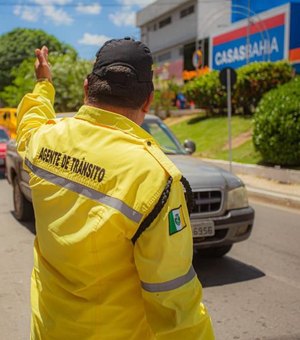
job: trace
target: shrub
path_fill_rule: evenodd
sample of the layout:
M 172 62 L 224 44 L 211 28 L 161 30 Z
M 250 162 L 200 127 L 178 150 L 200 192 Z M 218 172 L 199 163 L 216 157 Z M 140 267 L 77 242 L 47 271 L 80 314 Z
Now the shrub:
M 237 81 L 234 87 L 232 95 L 232 109 L 233 113 L 242 113 L 246 115 L 253 113 L 257 105 L 263 94 L 274 88 L 291 80 L 292 76 L 292 67 L 287 61 L 280 61 L 278 62 L 260 62 L 252 63 L 237 69 Z M 212 71 L 212 72 L 194 79 L 185 84 L 184 88 L 184 92 L 188 99 L 194 101 L 197 106 L 207 109 L 211 112 L 222 113 L 226 112 L 227 104 L 227 93 L 225 87 L 222 86 L 219 80 L 219 71 Z
M 201 108 L 206 109 L 211 113 L 213 112 L 222 113 L 226 107 L 226 91 L 221 84 L 219 78 L 219 71 L 213 71 L 211 72 L 196 78 L 188 82 L 184 86 L 183 91 L 185 95 L 189 101 L 193 101 L 197 106 Z
M 281 84 L 284 84 L 292 79 L 292 65 L 285 61 L 281 61 L 277 62 L 257 62 L 246 65 L 237 70 L 238 75 L 234 93 L 233 95 L 235 110 L 236 111 L 246 114 L 252 114 L 255 110 L 255 108 L 264 94 L 265 93 Z
M 300 75 L 293 80 L 271 91 L 264 95 L 258 106 L 254 116 L 254 125 L 253 142 L 256 150 L 260 152 L 265 162 L 271 164 L 276 164 L 284 166 L 295 166 L 300 165 Z

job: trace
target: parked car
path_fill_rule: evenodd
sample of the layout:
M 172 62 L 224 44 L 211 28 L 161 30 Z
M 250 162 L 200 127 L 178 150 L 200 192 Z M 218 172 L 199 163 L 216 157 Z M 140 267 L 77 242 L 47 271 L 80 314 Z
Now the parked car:
M 0 126 L 2 126 L 6 128 L 11 138 L 15 138 L 16 136 L 17 115 L 17 109 L 15 108 L 6 107 L 4 108 L 0 108 Z
M 145 120 L 142 127 L 151 134 L 159 143 L 163 150 L 182 172 L 191 185 L 194 203 L 191 214 L 194 248 L 204 255 L 218 257 L 225 255 L 231 248 L 234 243 L 245 240 L 251 235 L 254 219 L 254 210 L 248 203 L 246 188 L 241 180 L 233 174 L 223 169 L 210 165 L 191 155 L 195 150 L 195 144 L 188 140 L 182 146 L 168 127 L 158 117 L 151 115 L 146 115 Z M 32 216 L 31 195 L 28 183 L 29 176 L 23 169 L 21 159 L 16 152 L 15 143 L 11 141 L 8 145 L 7 162 L 7 179 L 13 186 L 14 207 L 16 219 L 24 220 Z
M 0 175 L 4 176 L 6 167 L 5 165 L 6 161 L 6 156 L 7 144 L 10 138 L 8 132 L 4 127 L 0 126 Z

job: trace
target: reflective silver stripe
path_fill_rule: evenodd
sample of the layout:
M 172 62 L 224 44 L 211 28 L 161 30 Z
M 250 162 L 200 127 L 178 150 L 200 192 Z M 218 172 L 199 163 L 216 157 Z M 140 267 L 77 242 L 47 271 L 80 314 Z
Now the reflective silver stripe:
M 86 186 L 75 182 L 69 179 L 64 178 L 54 174 L 48 171 L 38 167 L 34 165 L 27 159 L 25 159 L 25 163 L 28 167 L 35 175 L 48 181 L 56 185 L 60 186 L 84 196 L 95 201 L 97 201 L 113 208 L 119 211 L 131 220 L 138 223 L 142 220 L 142 214 L 135 210 L 131 208 L 124 202 L 116 198 L 106 195 Z
M 193 279 L 196 274 L 195 270 L 194 270 L 193 266 L 191 266 L 188 272 L 184 275 L 175 279 L 166 282 L 160 283 L 149 283 L 141 282 L 142 286 L 143 289 L 150 292 L 162 292 L 172 290 L 178 288 L 182 286 L 188 282 Z

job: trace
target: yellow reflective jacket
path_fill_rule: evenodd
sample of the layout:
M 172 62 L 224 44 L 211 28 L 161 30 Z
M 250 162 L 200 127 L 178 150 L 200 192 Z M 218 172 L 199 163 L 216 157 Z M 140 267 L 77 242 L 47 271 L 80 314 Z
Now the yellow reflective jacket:
M 33 92 L 24 97 L 18 108 L 17 148 L 30 175 L 30 184 L 36 219 L 36 237 L 34 245 L 34 265 L 31 282 L 31 302 L 32 308 L 31 339 L 148 340 L 152 339 L 193 340 L 209 340 L 214 338 L 210 318 L 203 304 L 201 286 L 192 267 L 192 234 L 182 186 L 180 182 L 181 174 L 164 154 L 150 135 L 130 120 L 120 115 L 84 105 L 74 117 L 56 119 L 53 107 L 54 89 L 51 83 L 44 81 L 36 84 Z M 157 204 L 170 176 L 173 180 L 168 200 L 158 216 L 133 244 L 132 240 L 142 223 Z

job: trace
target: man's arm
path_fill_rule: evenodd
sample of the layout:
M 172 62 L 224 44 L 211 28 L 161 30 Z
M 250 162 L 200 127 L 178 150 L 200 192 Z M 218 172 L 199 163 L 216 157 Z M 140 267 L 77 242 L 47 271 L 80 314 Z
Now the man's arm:
M 158 340 L 177 340 L 212 340 L 214 337 L 210 318 L 202 301 L 202 288 L 192 265 L 192 257 L 193 251 L 191 227 L 181 182 L 177 181 L 172 184 L 170 195 L 167 202 L 160 213 L 150 226 L 140 236 L 136 242 L 134 250 L 135 261 L 141 282 L 142 289 L 147 319 Z
M 42 49 L 35 49 L 36 58 L 35 65 L 34 65 L 37 82 L 32 93 L 26 94 L 18 106 L 17 119 L 17 149 L 24 160 L 26 149 L 31 137 L 38 128 L 50 120 L 55 118 L 55 113 L 53 107 L 55 92 L 52 82 L 51 70 L 48 61 L 48 51 L 47 47 L 43 46 Z

